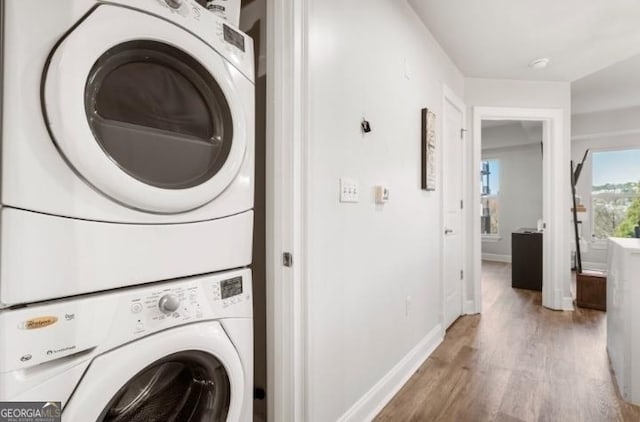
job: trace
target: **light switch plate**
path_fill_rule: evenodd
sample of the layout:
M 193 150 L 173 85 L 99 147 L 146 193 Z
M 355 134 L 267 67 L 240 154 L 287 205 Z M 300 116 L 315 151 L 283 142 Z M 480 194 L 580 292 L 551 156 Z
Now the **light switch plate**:
M 358 181 L 353 179 L 347 178 L 340 178 L 340 202 L 345 203 L 355 203 L 359 202 L 359 185 Z

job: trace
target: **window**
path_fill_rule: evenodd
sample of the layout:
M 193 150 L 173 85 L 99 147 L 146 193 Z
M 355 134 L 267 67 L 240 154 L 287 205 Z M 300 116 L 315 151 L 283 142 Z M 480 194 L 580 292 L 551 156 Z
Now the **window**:
M 640 219 L 640 149 L 593 152 L 592 156 L 593 170 L 592 177 L 592 206 L 593 212 L 592 216 L 593 238 L 597 240 L 605 239 L 610 236 L 617 237 L 633 237 L 635 228 L 638 224 Z
M 497 236 L 499 233 L 499 202 L 500 180 L 500 164 L 498 159 L 488 159 L 481 162 L 481 233 L 486 236 Z

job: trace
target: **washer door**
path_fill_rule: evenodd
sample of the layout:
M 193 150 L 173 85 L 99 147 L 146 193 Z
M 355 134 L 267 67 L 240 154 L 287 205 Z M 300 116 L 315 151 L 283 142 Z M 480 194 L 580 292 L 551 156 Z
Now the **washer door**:
M 230 402 L 230 386 L 228 376 L 222 364 L 214 357 L 203 352 L 190 350 L 173 354 L 153 363 L 130 379 L 103 410 L 96 422 L 106 422 L 127 421 L 131 422 L 166 421 L 226 421 Z
M 88 420 L 99 422 L 200 422 L 236 421 L 239 417 L 243 401 L 244 375 L 238 354 L 219 323 L 211 322 L 180 327 L 153 335 L 102 355 L 93 361 L 63 412 L 63 420 L 75 421 Z
M 179 213 L 195 209 L 211 201 L 230 185 L 240 169 L 247 145 L 246 120 L 235 85 L 239 83 L 251 83 L 209 46 L 192 34 L 165 20 L 119 6 L 101 5 L 67 36 L 53 53 L 45 74 L 43 90 L 43 108 L 54 142 L 75 172 L 96 189 L 116 201 L 131 208 L 156 213 Z

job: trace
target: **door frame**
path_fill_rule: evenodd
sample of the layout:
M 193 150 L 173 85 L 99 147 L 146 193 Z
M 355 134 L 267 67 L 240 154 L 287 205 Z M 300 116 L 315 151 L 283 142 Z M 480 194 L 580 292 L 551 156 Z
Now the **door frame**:
M 543 244 L 543 280 L 542 303 L 547 308 L 557 310 L 574 310 L 571 292 L 570 253 L 569 240 L 570 182 L 569 178 L 570 144 L 565 135 L 565 122 L 563 109 L 510 108 L 506 107 L 473 107 L 473 141 L 472 162 L 469 166 L 472 170 L 469 180 L 472 186 L 470 204 L 479 203 L 481 197 L 480 188 L 475 175 L 480 173 L 481 151 L 481 121 L 486 120 L 542 121 L 543 125 L 543 218 L 546 226 Z M 472 224 L 473 298 L 476 313 L 481 313 L 482 307 L 481 280 L 482 276 L 481 261 L 481 236 L 480 219 L 473 214 L 474 207 L 470 207 Z
M 468 160 L 467 153 L 464 142 L 467 139 L 466 134 L 466 106 L 463 100 L 455 94 L 453 90 L 443 83 L 442 108 L 442 138 L 443 140 L 440 155 L 440 160 L 443 169 L 446 163 L 444 161 L 444 143 L 445 125 L 447 121 L 445 114 L 446 104 L 448 102 L 460 111 L 462 120 L 461 159 L 462 174 L 461 177 L 461 200 L 465 201 L 465 181 L 469 180 L 468 170 L 465 164 Z M 446 330 L 445 323 L 445 318 L 446 312 L 445 305 L 446 301 L 445 286 L 446 282 L 445 271 L 445 257 L 444 253 L 445 233 L 444 173 L 444 169 L 439 183 L 441 192 L 440 203 L 440 212 L 441 216 L 440 220 L 440 249 L 442 253 L 440 261 L 441 273 L 441 290 L 442 302 L 440 320 L 443 337 Z M 466 220 L 465 205 L 462 212 L 460 226 L 462 265 L 463 276 L 460 280 L 461 288 L 461 315 L 469 314 L 474 312 L 473 303 L 468 304 L 466 299 L 467 292 L 464 274 L 468 274 L 467 268 L 465 248 L 469 238 L 466 226 Z
M 266 255 L 267 331 L 267 394 L 268 420 L 290 422 L 307 420 L 307 314 L 306 279 L 308 281 L 306 247 L 308 196 L 308 136 L 309 118 L 307 50 L 308 38 L 308 0 L 268 0 L 267 5 L 267 116 L 266 159 Z M 291 253 L 293 260 L 291 266 L 284 266 L 282 254 L 286 252 Z

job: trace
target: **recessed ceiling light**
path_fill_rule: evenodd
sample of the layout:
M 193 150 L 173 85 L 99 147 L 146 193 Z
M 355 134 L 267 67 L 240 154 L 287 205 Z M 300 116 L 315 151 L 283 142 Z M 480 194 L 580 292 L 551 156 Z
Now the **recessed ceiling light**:
M 542 58 L 536 59 L 534 60 L 529 63 L 529 67 L 533 69 L 543 69 L 547 67 L 550 61 L 550 59 L 545 57 L 546 58 Z

